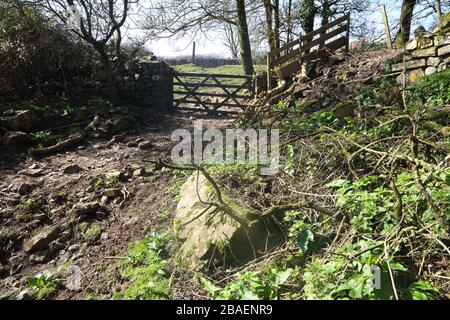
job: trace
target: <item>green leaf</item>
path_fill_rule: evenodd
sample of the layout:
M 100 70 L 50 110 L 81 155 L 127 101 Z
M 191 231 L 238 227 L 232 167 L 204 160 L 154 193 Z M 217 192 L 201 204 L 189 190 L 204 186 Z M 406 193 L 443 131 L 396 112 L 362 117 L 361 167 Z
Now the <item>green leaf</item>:
M 326 184 L 326 187 L 333 188 L 339 188 L 347 184 L 348 182 L 347 180 L 339 179 L 337 180 L 331 181 L 330 183 Z
M 302 230 L 298 233 L 297 242 L 298 245 L 302 251 L 302 252 L 306 252 L 308 250 L 308 246 L 310 242 L 314 240 L 314 235 L 312 231 L 307 229 L 303 229 L 305 230 Z
M 258 296 L 250 290 L 246 288 L 243 288 L 241 298 L 240 296 L 240 300 L 260 300 Z
M 222 289 L 216 286 L 211 282 L 207 279 L 203 277 L 199 277 L 199 280 L 203 289 L 213 296 L 218 292 Z
M 290 268 L 284 271 L 279 271 L 276 269 L 271 269 L 271 272 L 274 276 L 273 282 L 276 287 L 277 285 L 277 287 L 285 283 L 288 279 L 293 273 L 293 269 Z
M 390 266 L 392 270 L 401 271 L 406 272 L 407 270 L 408 269 L 401 264 L 399 263 L 390 263 Z

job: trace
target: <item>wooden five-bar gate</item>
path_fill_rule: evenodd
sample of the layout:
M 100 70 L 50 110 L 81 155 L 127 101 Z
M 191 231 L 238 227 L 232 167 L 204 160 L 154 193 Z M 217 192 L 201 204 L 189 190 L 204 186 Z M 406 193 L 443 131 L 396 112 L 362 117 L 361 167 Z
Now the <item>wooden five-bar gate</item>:
M 279 79 L 284 79 L 299 71 L 303 63 L 319 58 L 325 48 L 331 51 L 334 51 L 345 47 L 348 52 L 349 47 L 350 13 L 344 16 L 289 43 L 282 47 L 267 54 L 267 67 L 268 83 L 269 89 L 272 82 L 272 78 L 275 74 Z
M 222 74 L 193 73 L 186 72 L 173 72 L 173 97 L 174 107 L 184 104 L 192 104 L 201 107 L 209 112 L 222 111 L 229 111 L 229 109 L 235 107 L 243 109 L 248 106 L 248 101 L 254 98 L 254 83 L 253 76 Z M 218 110 L 222 107 L 227 107 L 227 110 Z
M 208 112 L 223 111 L 229 111 L 230 107 L 244 109 L 249 105 L 249 100 L 254 99 L 256 76 L 179 72 L 173 71 L 173 102 L 175 107 L 185 104 L 191 104 L 201 107 Z M 348 52 L 349 47 L 350 13 L 293 41 L 278 49 L 267 54 L 267 89 L 271 90 L 272 79 L 276 76 L 280 79 L 285 79 L 300 70 L 303 63 L 319 58 L 325 50 L 334 51 L 345 47 Z M 227 110 L 218 110 L 223 107 L 227 107 Z

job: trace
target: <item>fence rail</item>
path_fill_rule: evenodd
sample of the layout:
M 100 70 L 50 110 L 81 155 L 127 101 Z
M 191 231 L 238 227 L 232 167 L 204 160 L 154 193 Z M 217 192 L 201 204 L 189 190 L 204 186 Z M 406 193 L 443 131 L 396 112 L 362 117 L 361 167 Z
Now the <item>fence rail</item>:
M 254 80 L 253 76 L 237 75 L 200 73 L 178 72 L 173 72 L 173 87 L 174 85 L 173 96 L 174 106 L 177 107 L 183 103 L 200 105 L 207 111 L 216 111 L 221 107 L 237 107 L 242 109 L 249 105 L 246 102 L 254 97 Z M 215 102 L 210 99 L 215 97 Z
M 319 48 L 320 49 L 325 47 L 334 51 L 344 47 L 348 52 L 349 47 L 350 13 L 340 18 L 307 34 L 304 35 L 280 48 L 273 51 L 267 54 L 267 66 L 268 88 L 270 91 L 272 80 L 273 72 L 275 72 L 279 78 L 284 78 L 299 70 L 303 62 L 312 60 L 320 56 Z M 346 34 L 341 37 L 328 43 L 326 42 L 344 33 Z M 320 47 L 312 52 L 310 50 L 316 47 Z

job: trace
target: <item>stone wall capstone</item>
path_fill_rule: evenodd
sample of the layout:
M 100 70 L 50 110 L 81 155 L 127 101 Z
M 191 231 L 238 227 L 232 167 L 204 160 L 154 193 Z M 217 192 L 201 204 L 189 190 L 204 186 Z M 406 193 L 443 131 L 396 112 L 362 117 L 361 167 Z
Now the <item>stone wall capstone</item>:
M 393 60 L 392 68 L 392 72 L 403 72 L 395 79 L 399 85 L 407 85 L 415 82 L 427 75 L 430 75 L 450 68 L 450 13 L 444 16 L 438 27 L 432 32 L 427 32 L 421 28 L 417 30 L 421 32 L 415 32 L 416 38 L 406 44 L 403 51 L 398 54 Z

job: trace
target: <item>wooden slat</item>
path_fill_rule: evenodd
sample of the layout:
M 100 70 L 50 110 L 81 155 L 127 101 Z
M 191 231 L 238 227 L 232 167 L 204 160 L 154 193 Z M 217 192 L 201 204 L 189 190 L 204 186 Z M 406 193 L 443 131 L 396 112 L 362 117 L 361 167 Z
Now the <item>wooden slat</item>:
M 254 76 L 240 75 L 220 74 L 199 73 L 180 72 L 176 72 L 175 75 L 181 77 L 214 77 L 223 78 L 242 79 L 252 79 L 253 77 Z
M 229 110 L 219 110 L 220 108 L 220 106 L 213 110 L 205 109 L 201 109 L 193 107 L 184 106 L 183 105 L 182 110 L 200 112 L 219 112 L 224 115 L 238 115 L 243 113 L 239 111 Z M 241 108 L 242 111 L 242 106 L 235 106 L 235 107 L 240 108 Z M 243 106 L 243 107 L 247 107 L 245 106 Z
M 181 102 L 185 103 L 194 104 L 206 105 L 217 106 L 222 107 L 220 106 L 235 107 L 246 107 L 251 105 L 239 104 L 224 103 L 218 102 L 210 102 L 204 101 L 201 103 L 198 102 L 194 100 L 184 100 Z
M 348 37 L 344 36 L 340 38 L 327 44 L 326 44 L 325 48 L 327 48 L 330 50 L 334 51 L 346 46 L 347 42 L 347 38 Z M 315 51 L 304 55 L 302 58 L 303 61 L 310 61 L 318 58 L 324 54 L 324 52 L 322 48 L 321 50 Z
M 344 36 L 342 37 L 327 44 L 326 43 L 326 48 L 333 51 L 340 49 L 346 46 L 347 44 L 347 38 L 348 37 Z
M 289 43 L 284 46 L 273 51 L 269 53 L 271 58 L 274 58 L 281 53 L 288 50 L 296 45 L 299 45 L 301 39 L 299 38 Z
M 301 46 L 301 51 L 305 51 L 341 33 L 348 30 L 350 15 L 348 14 L 340 18 L 339 18 L 332 22 L 305 35 L 294 41 L 293 41 L 286 45 L 269 53 L 270 64 L 271 66 L 278 65 L 285 62 L 290 58 L 283 60 L 283 57 L 289 55 L 292 48 L 304 42 L 313 41 L 315 45 L 306 44 L 307 47 Z M 332 31 L 323 37 L 315 40 L 313 40 L 315 36 L 319 35 L 336 26 L 347 21 L 346 25 L 336 30 L 341 30 L 340 32 Z M 290 51 L 288 53 L 278 58 L 281 53 Z M 328 38 L 325 38 L 332 33 L 333 35 Z M 297 48 L 293 50 L 298 50 Z
M 199 92 L 195 91 L 195 95 L 197 96 L 214 97 L 220 97 L 227 98 L 231 95 L 226 94 L 212 93 L 203 92 Z M 234 95 L 235 98 L 240 99 L 248 99 L 252 97 L 251 95 Z M 185 95 L 190 93 L 186 91 L 184 91 L 178 90 L 174 90 L 173 93 L 176 94 L 180 94 Z
M 349 24 L 346 24 L 328 33 L 323 36 L 312 41 L 302 46 L 302 51 L 306 51 L 328 40 L 342 33 L 347 31 L 348 25 Z
M 275 67 L 282 64 L 295 57 L 300 55 L 300 50 L 297 49 L 287 54 L 276 60 L 271 63 L 272 67 Z
M 221 74 L 193 73 L 188 72 L 176 72 L 172 74 L 174 79 L 173 83 L 179 90 L 173 90 L 173 94 L 177 95 L 181 95 L 181 97 L 174 97 L 174 106 L 178 106 L 182 103 L 192 103 L 200 105 L 209 110 L 207 106 L 217 106 L 216 110 L 222 106 L 239 107 L 243 105 L 240 100 L 250 100 L 253 96 L 253 76 Z M 220 88 L 223 93 L 205 92 L 198 92 L 203 88 Z M 223 83 L 228 79 L 242 79 L 241 84 L 231 84 Z M 223 101 L 212 102 L 206 101 L 204 97 L 219 98 Z M 244 90 L 249 90 L 250 94 L 241 93 Z M 192 80 L 192 78 L 198 78 L 199 82 L 195 83 L 196 80 Z M 212 80 L 216 83 L 211 83 Z
M 184 96 L 181 100 L 187 99 L 190 95 L 198 101 L 201 102 L 201 100 L 195 95 L 195 91 L 203 84 L 207 81 L 208 81 L 210 77 L 208 76 L 207 76 L 192 89 L 188 87 L 183 85 L 183 86 L 188 92 L 188 94 Z M 181 80 L 177 75 L 174 75 L 174 78 L 178 80 L 182 85 Z
M 175 82 L 174 80 L 174 86 L 184 86 L 193 87 L 197 86 L 198 83 L 180 82 Z M 201 85 L 203 86 L 201 87 L 216 88 L 220 88 L 221 86 L 215 83 L 205 83 Z M 229 88 L 233 89 L 243 87 L 240 85 L 223 83 L 223 86 Z M 248 88 L 244 88 L 248 90 L 251 86 L 252 85 L 248 84 Z
M 346 15 L 326 25 L 307 34 L 301 37 L 301 41 L 303 42 L 308 40 L 315 36 L 324 32 L 331 28 L 340 24 L 348 20 L 349 19 L 349 15 Z

